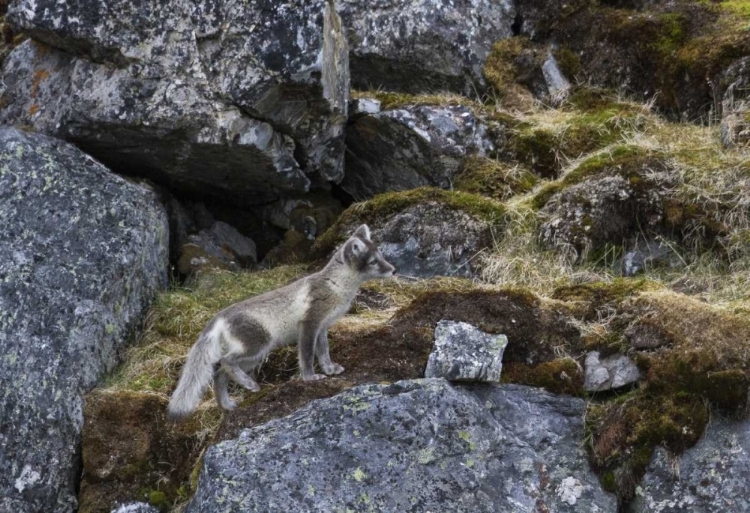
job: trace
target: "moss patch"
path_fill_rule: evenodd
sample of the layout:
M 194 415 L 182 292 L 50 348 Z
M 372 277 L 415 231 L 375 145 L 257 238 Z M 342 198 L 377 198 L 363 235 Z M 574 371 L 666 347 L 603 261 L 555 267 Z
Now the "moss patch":
M 84 413 L 85 420 L 82 437 L 84 471 L 79 498 L 79 511 L 87 513 L 109 512 L 117 502 L 140 500 L 149 503 L 163 511 L 168 511 L 174 503 L 180 502 L 190 486 L 188 479 L 192 466 L 206 442 L 206 432 L 216 428 L 219 418 L 218 411 L 202 412 L 180 425 L 169 423 L 165 417 L 167 401 L 157 396 L 133 392 L 94 391 L 86 397 Z
M 556 181 L 544 184 L 541 188 L 536 191 L 530 200 L 532 205 L 538 209 L 543 208 L 552 196 L 568 187 L 582 182 L 590 177 L 602 174 L 617 174 L 629 180 L 638 180 L 645 170 L 665 170 L 664 156 L 658 152 L 647 150 L 637 146 L 621 145 L 614 147 L 607 151 L 601 152 L 584 159 L 562 177 Z
M 544 388 L 550 392 L 567 394 L 577 396 L 584 395 L 583 388 L 584 377 L 578 363 L 571 358 L 559 358 L 554 360 L 543 362 L 535 366 L 531 366 L 519 362 L 515 362 L 504 365 L 502 375 L 502 381 L 506 383 L 513 383 Z
M 528 192 L 536 185 L 538 178 L 533 174 L 519 165 L 511 165 L 498 160 L 476 156 L 471 156 L 464 161 L 463 168 L 455 179 L 454 186 L 457 190 L 489 197 L 501 201 L 505 200 L 515 195 Z
M 537 120 L 519 125 L 510 132 L 508 146 L 504 151 L 507 155 L 526 164 L 539 175 L 546 178 L 556 177 L 568 159 L 575 159 L 583 155 L 622 141 L 624 136 L 643 127 L 646 122 L 646 118 L 642 111 L 632 109 L 626 104 L 608 103 L 600 98 L 601 104 L 597 109 L 592 103 L 586 111 L 575 110 L 567 114 L 560 111 L 553 115 L 542 116 Z M 581 92 L 572 99 L 577 102 L 584 102 Z

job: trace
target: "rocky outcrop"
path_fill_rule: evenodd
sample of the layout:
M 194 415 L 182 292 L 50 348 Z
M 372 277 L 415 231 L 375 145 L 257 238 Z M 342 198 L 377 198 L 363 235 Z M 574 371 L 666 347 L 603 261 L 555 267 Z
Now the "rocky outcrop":
M 450 90 L 472 95 L 483 88 L 482 66 L 495 40 L 511 37 L 515 14 L 514 4 L 507 1 L 497 3 L 486 0 L 461 0 L 449 3 L 437 3 L 430 0 L 378 0 L 372 1 L 340 0 L 338 8 L 349 40 L 352 83 L 355 88 L 366 90 L 372 88 L 414 93 Z
M 441 320 L 435 328 L 435 347 L 429 356 L 425 373 L 425 378 L 443 378 L 449 381 L 487 382 L 499 382 L 501 377 L 503 353 L 508 343 L 506 335 L 494 335 L 486 333 L 467 323 Z
M 540 228 L 540 237 L 546 245 L 572 251 L 576 254 L 585 256 L 590 250 L 602 247 L 606 243 L 620 244 L 643 230 L 656 229 L 664 219 L 663 201 L 666 192 L 654 182 L 647 182 L 645 178 L 637 180 L 622 176 L 605 173 L 569 187 L 553 197 L 545 206 L 543 210 L 547 218 Z
M 340 186 L 356 201 L 368 199 L 379 193 L 406 190 L 427 185 L 444 188 L 451 188 L 454 175 L 458 172 L 464 159 L 470 155 L 485 156 L 494 150 L 495 144 L 493 135 L 485 122 L 474 115 L 471 109 L 462 105 L 424 106 L 410 105 L 397 109 L 364 115 L 355 115 L 347 130 L 346 176 Z
M 213 446 L 206 453 L 196 495 L 187 507 L 187 512 L 238 511 L 331 511 L 341 508 L 392 511 L 416 510 L 421 511 L 463 510 L 482 511 L 615 511 L 615 498 L 603 492 L 589 465 L 580 441 L 584 403 L 579 399 L 555 396 L 537 389 L 510 385 L 455 388 L 442 380 L 400 381 L 391 385 L 369 385 L 352 389 L 330 399 L 316 401 L 292 415 L 240 433 L 239 437 Z
M 115 176 L 102 165 L 65 142 L 4 127 L 0 129 L 0 265 L 0 386 L 4 392 L 0 398 L 0 454 L 0 511 L 74 511 L 76 507 L 75 487 L 80 473 L 80 434 L 82 426 L 83 392 L 93 387 L 106 371 L 114 369 L 120 348 L 128 341 L 157 290 L 166 285 L 168 260 L 168 230 L 166 214 L 152 191 Z
M 234 228 L 226 223 L 219 221 L 212 223 L 210 228 L 188 236 L 186 242 L 180 246 L 179 251 L 178 269 L 182 275 L 189 275 L 206 267 L 223 268 L 237 271 L 243 268 L 250 267 L 257 262 L 256 246 L 254 242 L 240 233 Z
M 585 375 L 584 390 L 588 392 L 596 392 L 610 390 L 615 390 L 636 383 L 640 377 L 640 372 L 637 366 L 628 356 L 621 354 L 616 354 L 602 358 L 600 352 L 596 351 L 592 351 L 586 356 L 585 363 Z
M 39 131 L 70 140 L 118 171 L 143 175 L 182 191 L 222 197 L 240 205 L 264 202 L 284 192 L 309 190 L 310 183 L 343 178 L 343 146 L 349 84 L 347 48 L 338 16 L 326 0 L 291 1 L 267 7 L 264 2 L 170 0 L 167 4 L 149 1 L 136 8 L 131 3 L 103 4 L 94 1 L 64 4 L 18 0 L 12 4 L 8 18 L 41 43 L 27 43 L 16 49 L 4 62 L 1 122 L 30 126 Z
M 657 449 L 640 486 L 636 490 L 636 497 L 628 511 L 635 513 L 675 513 L 687 511 L 699 513 L 717 511 L 750 512 L 750 490 L 747 477 L 750 473 L 750 459 L 746 456 L 750 448 L 750 424 L 747 420 L 732 421 L 719 417 L 713 417 L 702 439 L 692 448 L 686 451 L 680 457 L 670 456 L 664 448 Z
M 714 114 L 717 101 L 721 99 L 728 85 L 721 77 L 735 60 L 750 53 L 750 41 L 745 33 L 746 16 L 739 8 L 725 4 L 648 1 L 610 1 L 595 5 L 583 0 L 524 0 L 517 3 L 517 32 L 540 44 L 552 44 L 565 56 L 568 79 L 624 91 L 634 98 L 655 102 L 655 106 L 672 116 L 690 120 L 705 119 Z
M 356 228 L 359 224 L 366 223 L 370 226 L 372 238 L 388 261 L 397 267 L 399 274 L 417 277 L 450 276 L 473 276 L 478 270 L 480 264 L 478 254 L 492 244 L 492 228 L 501 222 L 504 210 L 501 205 L 490 200 L 466 193 L 459 193 L 430 188 L 420 188 L 409 191 L 381 195 L 370 201 L 350 207 L 327 233 L 316 242 L 313 253 L 319 258 L 327 258 L 339 243 L 344 241 Z

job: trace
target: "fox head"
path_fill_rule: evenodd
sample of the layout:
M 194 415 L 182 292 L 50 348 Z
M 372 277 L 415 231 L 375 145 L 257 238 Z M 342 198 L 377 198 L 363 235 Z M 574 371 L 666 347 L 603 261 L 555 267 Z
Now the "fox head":
M 386 260 L 375 244 L 370 240 L 370 231 L 367 225 L 363 224 L 357 228 L 353 234 L 343 247 L 343 253 L 345 262 L 354 270 L 360 274 L 364 280 L 392 277 L 396 272 L 396 268 Z

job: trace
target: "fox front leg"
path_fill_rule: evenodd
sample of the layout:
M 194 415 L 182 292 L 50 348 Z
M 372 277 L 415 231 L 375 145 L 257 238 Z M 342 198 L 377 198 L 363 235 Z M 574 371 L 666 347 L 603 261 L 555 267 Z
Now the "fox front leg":
M 327 335 L 327 329 L 322 329 L 319 334 L 316 342 L 315 351 L 319 365 L 324 374 L 329 375 L 327 376 L 340 374 L 344 371 L 344 367 L 331 361 L 329 351 L 329 345 Z
M 315 381 L 326 378 L 324 374 L 316 374 L 314 371 L 314 361 L 315 345 L 318 332 L 318 325 L 310 322 L 301 322 L 298 346 L 298 357 L 301 376 L 304 381 Z

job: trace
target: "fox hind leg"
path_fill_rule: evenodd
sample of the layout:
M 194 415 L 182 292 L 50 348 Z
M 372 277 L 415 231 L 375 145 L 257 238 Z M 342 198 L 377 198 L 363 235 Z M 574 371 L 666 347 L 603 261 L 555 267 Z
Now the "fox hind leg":
M 230 398 L 228 391 L 229 377 L 222 367 L 219 367 L 214 376 L 214 393 L 216 401 L 223 410 L 229 411 L 233 410 L 237 407 L 237 403 Z

